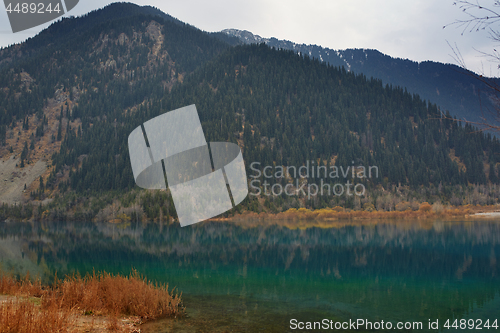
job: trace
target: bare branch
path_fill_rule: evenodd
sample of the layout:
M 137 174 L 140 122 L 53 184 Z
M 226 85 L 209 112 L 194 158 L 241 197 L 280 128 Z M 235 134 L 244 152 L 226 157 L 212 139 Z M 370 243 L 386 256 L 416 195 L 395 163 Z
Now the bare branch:
M 450 24 L 444 26 L 443 28 L 454 25 L 463 28 L 462 33 L 483 30 L 487 30 L 491 39 L 496 42 L 500 42 L 500 31 L 495 29 L 494 24 L 500 23 L 500 0 L 495 0 L 487 6 L 482 5 L 484 2 L 468 0 L 458 0 L 453 4 L 462 10 L 461 11 L 467 15 L 468 19 L 460 19 Z M 453 53 L 451 56 L 459 66 L 467 71 L 466 73 L 481 82 L 482 86 L 486 88 L 486 96 L 491 101 L 492 109 L 485 108 L 490 117 L 485 117 L 484 103 L 481 100 L 481 96 L 479 96 L 479 101 L 481 105 L 482 115 L 479 121 L 469 121 L 465 119 L 461 120 L 466 123 L 477 126 L 482 131 L 492 131 L 500 133 L 500 86 L 495 79 L 480 75 L 475 74 L 467 70 L 466 64 L 456 44 L 453 47 L 447 40 L 447 42 Z M 500 68 L 500 53 L 493 47 L 493 52 L 489 53 L 476 50 L 481 56 L 485 57 L 498 64 L 498 68 Z M 450 117 L 443 116 L 446 120 Z
M 467 69 L 466 66 L 465 60 L 464 60 L 456 43 L 454 47 L 447 41 L 446 41 L 448 45 L 451 49 L 453 53 L 453 55 L 450 55 L 458 65 L 464 69 Z
M 496 7 L 494 9 L 481 5 L 479 0 L 475 2 L 467 0 L 460 0 L 453 3 L 460 9 L 468 16 L 468 19 L 460 19 L 450 24 L 444 26 L 443 28 L 454 25 L 463 28 L 462 34 L 468 30 L 469 32 L 483 30 L 500 21 L 500 0 L 495 0 L 490 6 Z

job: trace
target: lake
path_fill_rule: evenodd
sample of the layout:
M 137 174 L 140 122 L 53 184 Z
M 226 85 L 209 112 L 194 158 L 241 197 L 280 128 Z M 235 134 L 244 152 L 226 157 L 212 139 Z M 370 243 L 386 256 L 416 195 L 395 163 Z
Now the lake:
M 206 222 L 182 228 L 177 225 L 88 223 L 0 223 L 0 261 L 2 269 L 19 274 L 38 274 L 49 284 L 57 276 L 78 272 L 82 275 L 93 270 L 126 274 L 134 268 L 150 280 L 167 283 L 181 291 L 188 315 L 184 318 L 159 320 L 142 325 L 143 332 L 308 332 L 307 325 L 315 322 L 331 325 L 327 331 L 341 328 L 360 320 L 357 332 L 372 331 L 476 331 L 479 326 L 488 331 L 496 331 L 495 322 L 500 315 L 500 227 L 500 221 L 450 222 L 377 221 L 348 224 L 334 224 L 328 228 L 291 228 L 262 221 L 258 223 Z M 429 329 L 429 323 L 438 324 L 439 330 Z M 399 322 L 404 329 L 395 329 Z

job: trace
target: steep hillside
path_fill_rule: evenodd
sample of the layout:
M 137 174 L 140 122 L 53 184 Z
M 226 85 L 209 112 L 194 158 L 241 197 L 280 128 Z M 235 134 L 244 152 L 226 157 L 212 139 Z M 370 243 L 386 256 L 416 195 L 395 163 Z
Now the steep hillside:
M 355 164 L 379 166 L 383 176 L 377 182 L 386 177 L 389 183 L 411 184 L 415 186 L 441 182 L 451 184 L 468 182 L 483 183 L 487 181 L 483 163 L 496 162 L 495 153 L 499 148 L 497 140 L 481 133 L 476 133 L 468 126 L 461 129 L 456 121 L 444 120 L 436 105 L 428 103 L 402 89 L 384 86 L 380 80 L 367 80 L 365 76 L 354 74 L 296 54 L 290 51 L 276 51 L 262 45 L 233 48 L 187 77 L 182 86 L 176 86 L 170 95 L 164 98 L 168 109 L 173 109 L 191 101 L 197 104 L 207 122 L 207 133 L 218 133 L 213 139 L 235 140 L 242 139 L 247 163 L 258 161 L 266 165 L 302 165 L 308 160 L 320 159 L 341 166 Z M 466 165 L 463 170 L 450 158 L 451 150 Z M 222 116 L 222 136 L 217 130 Z
M 134 184 L 126 139 L 131 131 L 144 122 L 162 113 L 187 105 L 196 104 L 207 141 L 232 141 L 242 146 L 248 177 L 260 183 L 251 192 L 266 191 L 265 180 L 271 185 L 292 186 L 293 195 L 250 196 L 238 209 L 279 211 L 291 207 L 322 207 L 339 205 L 359 209 L 361 204 L 374 207 L 381 197 L 385 198 L 379 209 L 393 210 L 397 202 L 434 200 L 446 203 L 493 203 L 498 201 L 498 167 L 500 146 L 498 140 L 450 119 L 444 119 L 437 106 L 398 87 L 385 86 L 381 80 L 367 77 L 291 51 L 273 49 L 265 45 L 230 46 L 231 38 L 223 41 L 195 28 L 172 19 L 164 20 L 161 15 L 145 15 L 142 8 L 128 4 L 115 4 L 81 18 L 73 18 L 60 21 L 28 42 L 1 51 L 4 60 L 0 75 L 0 154 L 4 183 L 1 188 L 6 198 L 0 196 L 0 201 L 6 203 L 20 197 L 29 205 L 0 207 L 0 220 L 6 216 L 22 219 L 139 219 L 139 214 L 149 219 L 175 218 L 172 200 L 168 192 L 140 191 Z M 368 191 L 358 197 L 334 195 L 304 195 L 298 190 L 303 186 L 328 184 L 332 187 L 345 182 L 360 182 Z M 298 167 L 308 165 L 324 166 L 327 170 L 341 170 L 336 176 L 315 173 L 302 178 L 299 174 L 276 176 L 279 167 Z M 358 172 L 371 166 L 376 168 L 376 176 L 359 177 Z M 259 173 L 267 166 L 274 176 L 268 178 Z M 19 60 L 11 60 L 16 51 L 20 54 Z M 67 29 L 79 32 L 72 35 L 65 33 Z M 399 201 L 390 199 L 390 195 L 397 196 Z
M 371 191 L 398 186 L 407 186 L 419 191 L 422 199 L 430 188 L 436 188 L 445 199 L 465 196 L 461 185 L 498 183 L 498 141 L 467 126 L 463 127 L 456 121 L 443 119 L 436 105 L 427 103 L 403 90 L 385 86 L 378 80 L 366 78 L 287 51 L 276 51 L 264 45 L 235 46 L 200 67 L 164 93 L 160 99 L 153 99 L 132 112 L 115 112 L 112 117 L 117 122 L 104 121 L 84 129 L 81 135 L 68 136 L 54 160 L 56 171 L 69 164 L 73 170 L 68 181 L 58 183 L 61 191 L 72 190 L 82 194 L 114 190 L 127 191 L 134 187 L 125 145 L 127 137 L 133 128 L 161 113 L 194 103 L 198 109 L 207 141 L 233 141 L 243 148 L 248 175 L 259 182 L 262 192 L 265 180 L 270 185 L 279 184 L 283 187 L 290 183 L 296 188 L 301 186 L 293 182 L 304 178 L 297 175 L 265 177 L 257 171 L 269 165 L 273 176 L 280 166 L 324 165 L 329 170 L 334 166 L 340 170 L 355 166 L 359 171 L 361 167 L 377 166 L 377 176 L 361 178 L 349 174 L 336 177 L 315 174 L 306 178 L 307 184 L 334 184 L 347 181 L 358 181 Z M 335 205 L 353 205 L 353 197 L 325 195 L 307 199 L 314 208 Z M 84 108 L 82 103 L 81 114 L 83 124 L 97 116 L 92 114 L 93 107 Z M 166 198 L 142 197 L 143 208 L 160 203 Z M 278 205 L 301 198 L 300 192 L 295 196 L 278 198 Z M 88 156 L 81 164 L 77 156 Z M 253 208 L 250 198 L 246 204 Z
M 27 40 L 23 43 L 14 45 L 8 48 L 4 48 L 0 50 L 0 68 L 12 66 L 24 61 L 28 58 L 38 56 L 52 47 L 61 48 L 66 48 L 65 44 L 73 42 L 80 37 L 85 35 L 94 29 L 99 30 L 103 25 L 117 20 L 129 18 L 139 15 L 145 15 L 154 17 L 183 26 L 186 24 L 161 11 L 151 6 L 140 6 L 130 3 L 115 3 L 101 9 L 93 11 L 83 16 L 79 17 L 64 18 L 54 23 L 34 37 Z
M 57 165 L 57 171 L 52 167 L 44 171 L 39 168 L 35 176 L 27 166 L 44 160 L 50 167 L 53 154 L 58 152 L 70 133 L 79 133 L 107 121 L 116 121 L 116 115 L 134 111 L 148 101 L 156 101 L 177 82 L 182 80 L 185 75 L 226 49 L 227 45 L 196 29 L 171 18 L 165 14 L 150 16 L 142 13 L 155 13 L 156 9 L 128 4 L 113 4 L 99 11 L 93 12 L 84 17 L 67 19 L 56 23 L 26 43 L 2 50 L 3 62 L 0 78 L 0 158 L 6 161 L 16 156 L 15 169 L 10 170 L 5 163 L 1 175 L 9 180 L 2 183 L 3 190 L 0 200 L 7 202 L 19 201 L 23 190 L 28 199 L 30 193 L 38 189 L 40 183 L 33 184 L 32 178 L 42 175 L 48 190 L 52 189 L 56 181 L 68 176 L 71 169 L 67 166 Z M 125 150 L 115 162 L 129 163 Z M 45 197 L 35 194 L 32 198 L 41 199 Z M 86 157 L 78 156 L 80 163 Z M 133 185 L 133 178 L 127 182 Z M 96 142 L 98 147 L 104 143 Z M 110 153 L 103 148 L 105 154 Z
M 477 79 L 475 74 L 452 64 L 446 64 L 430 61 L 417 62 L 406 59 L 393 58 L 376 50 L 366 49 L 357 49 L 335 50 L 315 45 L 298 44 L 293 42 L 271 38 L 263 38 L 250 32 L 233 29 L 226 29 L 214 35 L 219 38 L 234 45 L 238 44 L 263 43 L 275 48 L 291 50 L 318 59 L 334 66 L 342 66 L 348 71 L 382 80 L 383 83 L 404 88 L 413 94 L 417 94 L 422 98 L 438 105 L 443 112 L 449 111 L 452 116 L 470 121 L 481 121 L 481 117 L 492 119 L 491 112 L 494 108 L 490 97 L 491 91 Z M 490 79 L 498 84 L 498 79 Z

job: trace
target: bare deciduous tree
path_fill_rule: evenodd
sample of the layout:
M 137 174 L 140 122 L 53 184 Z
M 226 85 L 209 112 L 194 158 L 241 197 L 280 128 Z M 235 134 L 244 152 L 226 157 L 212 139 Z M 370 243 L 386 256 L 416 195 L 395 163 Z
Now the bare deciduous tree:
M 467 33 L 484 31 L 489 34 L 489 38 L 494 42 L 500 42 L 500 31 L 497 26 L 500 22 L 500 0 L 479 1 L 459 0 L 453 3 L 467 16 L 463 19 L 458 19 L 454 22 L 443 27 L 454 26 L 458 27 L 462 29 L 462 34 Z M 470 121 L 466 119 L 461 119 L 465 122 L 476 126 L 481 130 L 500 132 L 500 86 L 495 79 L 487 77 L 482 74 L 477 75 L 469 71 L 467 72 L 485 85 L 487 97 L 491 102 L 492 107 L 486 106 L 491 103 L 482 103 L 480 96 L 480 100 L 483 115 L 480 121 Z M 496 63 L 498 68 L 500 68 L 500 53 L 494 47 L 490 53 L 476 50 L 481 55 Z M 448 43 L 453 52 L 453 58 L 463 69 L 467 70 L 466 64 L 457 46 L 453 46 Z

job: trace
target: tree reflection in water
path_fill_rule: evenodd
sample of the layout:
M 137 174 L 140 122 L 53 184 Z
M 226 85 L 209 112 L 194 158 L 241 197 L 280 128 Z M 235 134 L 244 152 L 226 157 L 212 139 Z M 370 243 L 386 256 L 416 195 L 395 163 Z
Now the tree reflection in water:
M 332 317 L 357 318 L 361 316 L 374 320 L 416 320 L 461 318 L 473 311 L 479 316 L 486 315 L 489 307 L 498 312 L 498 296 L 500 286 L 498 274 L 500 247 L 500 223 L 483 221 L 477 222 L 439 222 L 423 227 L 418 223 L 392 221 L 363 225 L 346 225 L 329 228 L 290 229 L 284 226 L 259 224 L 250 227 L 242 223 L 206 222 L 183 228 L 176 225 L 139 224 L 125 225 L 82 223 L 4 223 L 0 225 L 0 258 L 3 268 L 23 275 L 28 269 L 31 274 L 39 273 L 48 284 L 52 281 L 56 272 L 59 276 L 75 271 L 84 274 L 94 269 L 127 275 L 133 267 L 150 279 L 168 283 L 182 291 L 188 307 L 215 305 L 222 310 L 235 305 L 234 311 L 248 311 L 248 306 L 242 308 L 231 300 L 235 297 L 248 303 L 261 304 L 270 316 L 274 315 L 284 322 L 293 313 Z

